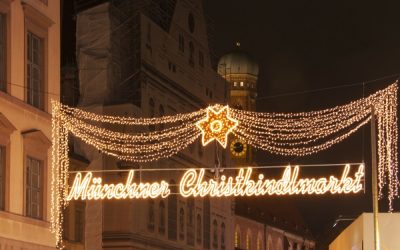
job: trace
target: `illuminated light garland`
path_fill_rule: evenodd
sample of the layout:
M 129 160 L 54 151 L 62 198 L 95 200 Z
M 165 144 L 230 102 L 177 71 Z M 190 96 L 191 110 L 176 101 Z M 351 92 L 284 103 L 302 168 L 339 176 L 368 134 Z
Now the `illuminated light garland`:
M 140 118 L 100 115 L 63 105 L 57 102 L 52 101 L 52 137 L 53 141 L 52 156 L 52 186 L 51 229 L 56 235 L 57 244 L 62 247 L 62 210 L 67 204 L 69 158 L 68 157 L 68 132 L 104 153 L 116 157 L 121 160 L 137 162 L 148 162 L 173 156 L 202 136 L 203 145 L 215 139 L 225 148 L 228 134 L 232 133 L 247 144 L 276 154 L 302 156 L 312 154 L 328 148 L 344 140 L 370 121 L 372 109 L 376 117 L 379 197 L 383 198 L 382 189 L 388 188 L 389 211 L 393 211 L 393 200 L 399 196 L 398 163 L 397 143 L 398 139 L 397 112 L 397 82 L 369 96 L 352 102 L 348 104 L 318 111 L 295 113 L 261 113 L 234 109 L 227 106 L 216 105 L 190 113 L 154 118 Z M 221 109 L 225 113 L 222 117 L 215 116 Z M 125 133 L 117 132 L 123 127 L 128 129 Z M 151 132 L 152 128 L 158 128 Z
M 218 141 L 223 148 L 226 148 L 229 133 L 237 127 L 238 121 L 234 119 L 230 116 L 229 107 L 227 106 L 222 107 L 218 105 L 207 108 L 207 116 L 203 119 L 197 122 L 196 125 L 202 132 L 202 145 L 204 146 L 214 140 Z
M 180 194 L 184 197 L 203 197 L 207 196 L 216 197 L 243 196 L 283 195 L 312 194 L 323 194 L 327 193 L 336 194 L 340 194 L 357 193 L 363 189 L 361 180 L 364 175 L 364 166 L 360 165 L 356 173 L 354 178 L 349 177 L 350 165 L 346 165 L 343 171 L 341 179 L 331 176 L 328 178 L 310 178 L 299 179 L 299 166 L 295 166 L 292 171 L 291 167 L 287 166 L 280 180 L 270 179 L 264 179 L 264 174 L 259 174 L 257 180 L 251 180 L 252 168 L 240 169 L 236 177 L 227 177 L 224 175 L 221 176 L 219 181 L 214 180 L 204 181 L 205 173 L 204 169 L 197 170 L 193 169 L 187 171 L 183 176 L 180 183 Z
M 166 198 L 170 193 L 169 184 L 165 181 L 150 183 L 140 183 L 138 184 L 132 183 L 134 176 L 134 172 L 132 169 L 129 173 L 125 184 L 121 183 L 115 184 L 102 184 L 102 177 L 93 178 L 93 174 L 89 171 L 82 179 L 82 174 L 77 172 L 73 184 L 69 193 L 66 197 L 66 200 L 91 200 L 114 199 L 133 199 L 156 198 Z
M 333 176 L 318 178 L 299 178 L 300 170 L 299 166 L 292 167 L 288 165 L 283 172 L 282 176 L 279 180 L 273 179 L 266 179 L 262 173 L 257 176 L 256 180 L 252 179 L 252 168 L 239 168 L 238 173 L 235 177 L 231 176 L 222 175 L 218 181 L 213 179 L 205 180 L 205 169 L 188 169 L 183 175 L 179 183 L 179 194 L 185 197 L 203 197 L 207 196 L 214 197 L 246 196 L 285 195 L 308 195 L 315 194 L 319 195 L 327 193 L 336 194 L 341 194 L 358 193 L 363 189 L 364 165 L 360 165 L 354 174 L 354 178 L 349 176 L 350 170 L 350 165 L 346 164 L 340 178 Z M 158 198 L 167 198 L 171 193 L 168 183 L 165 181 L 149 183 L 133 183 L 135 170 L 130 170 L 124 183 L 103 184 L 101 177 L 94 178 L 92 172 L 88 172 L 83 176 L 81 172 L 78 172 L 75 177 L 69 193 L 65 199 L 69 201 L 74 200 L 135 199 Z

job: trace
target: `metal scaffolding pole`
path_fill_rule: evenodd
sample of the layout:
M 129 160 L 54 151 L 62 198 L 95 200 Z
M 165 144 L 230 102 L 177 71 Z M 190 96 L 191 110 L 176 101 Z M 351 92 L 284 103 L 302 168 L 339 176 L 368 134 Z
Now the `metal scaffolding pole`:
M 378 216 L 379 212 L 378 195 L 378 189 L 377 166 L 377 155 L 376 144 L 377 146 L 376 135 L 377 131 L 376 130 L 376 123 L 374 107 L 371 107 L 371 147 L 372 165 L 371 163 L 372 171 L 372 191 L 373 213 L 373 219 L 374 241 L 374 249 L 376 250 L 380 250 L 380 239 L 379 235 Z

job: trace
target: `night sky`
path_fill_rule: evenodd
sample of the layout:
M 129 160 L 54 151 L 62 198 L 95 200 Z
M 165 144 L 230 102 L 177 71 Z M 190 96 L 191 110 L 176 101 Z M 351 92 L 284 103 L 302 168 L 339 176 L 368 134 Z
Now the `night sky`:
M 246 51 L 258 60 L 260 67 L 257 108 L 259 111 L 290 112 L 316 110 L 343 104 L 370 94 L 377 90 L 385 87 L 397 79 L 400 72 L 400 22 L 399 17 L 400 3 L 396 1 L 363 1 L 359 0 L 345 1 L 318 1 L 303 0 L 299 1 L 243 0 L 204 0 L 205 14 L 214 21 L 214 49 L 219 56 L 232 50 L 236 41 L 240 41 L 242 50 Z M 287 199 L 297 206 L 314 235 L 320 241 L 330 241 L 335 234 L 335 230 L 331 230 L 335 219 L 339 214 L 354 217 L 365 211 L 372 211 L 370 183 L 370 128 L 367 126 L 346 141 L 326 151 L 310 157 L 302 158 L 280 158 L 264 152 L 258 152 L 258 164 L 319 163 L 366 162 L 367 170 L 366 182 L 367 186 L 365 193 L 347 196 L 289 197 L 272 199 Z M 73 61 L 73 1 L 64 1 L 63 34 L 62 42 L 63 46 L 62 63 Z M 324 168 L 310 169 L 312 175 L 326 175 Z M 385 199 L 380 204 L 382 211 L 387 211 Z M 400 208 L 398 200 L 395 208 L 398 212 Z
M 240 41 L 242 50 L 246 51 L 258 60 L 260 68 L 257 109 L 260 111 L 283 112 L 310 111 L 340 105 L 372 93 L 378 89 L 383 88 L 397 79 L 400 72 L 400 22 L 399 17 L 400 3 L 396 1 L 313 1 L 308 0 L 296 1 L 273 1 L 205 0 L 205 12 L 214 22 L 214 48 L 219 56 L 232 50 L 236 41 Z M 315 197 L 299 197 L 271 198 L 276 200 L 285 199 L 296 204 L 314 235 L 322 243 L 329 243 L 341 228 L 349 224 L 344 221 L 332 230 L 333 221 L 340 215 L 351 217 L 356 217 L 364 211 L 372 211 L 370 172 L 370 126 L 366 127 L 339 145 L 311 157 L 301 158 L 280 158 L 264 152 L 258 152 L 258 164 L 320 163 L 367 162 L 366 193 L 347 196 L 340 196 L 327 195 Z M 324 168 L 312 168 L 310 175 L 326 175 Z M 380 204 L 381 211 L 387 211 L 386 200 L 382 200 Z M 398 212 L 400 208 L 398 200 L 395 208 Z M 343 85 L 352 85 L 348 87 L 339 87 Z

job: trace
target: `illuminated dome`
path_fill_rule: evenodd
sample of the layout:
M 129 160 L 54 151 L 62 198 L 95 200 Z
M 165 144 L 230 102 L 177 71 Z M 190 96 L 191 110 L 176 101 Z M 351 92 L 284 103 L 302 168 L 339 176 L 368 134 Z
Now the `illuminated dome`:
M 240 45 L 238 42 L 236 45 L 236 49 L 229 53 L 221 57 L 218 63 L 218 73 L 222 76 L 226 74 L 249 74 L 254 76 L 258 76 L 259 68 L 258 64 L 255 59 L 245 52 L 240 49 Z

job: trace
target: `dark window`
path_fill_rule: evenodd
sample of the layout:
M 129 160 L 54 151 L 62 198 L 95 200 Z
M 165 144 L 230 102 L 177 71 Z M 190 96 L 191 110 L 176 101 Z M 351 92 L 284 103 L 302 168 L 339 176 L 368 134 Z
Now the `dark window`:
M 192 34 L 194 32 L 195 26 L 195 22 L 194 17 L 192 13 L 189 13 L 188 18 L 188 22 L 189 30 Z
M 154 223 L 155 219 L 154 214 L 155 216 L 154 209 L 154 199 L 153 201 L 152 199 L 148 201 L 148 230 L 152 232 L 154 231 Z
M 69 232 L 70 230 L 70 205 L 64 209 L 63 216 L 63 239 L 68 240 L 70 240 Z
M 43 110 L 44 104 L 44 94 L 43 71 L 43 40 L 29 31 L 27 34 L 27 102 L 33 106 Z
M 7 53 L 6 48 L 6 17 L 4 14 L 0 14 L 0 91 L 4 91 L 5 92 L 7 91 L 6 72 L 6 57 Z
M 165 113 L 164 109 L 162 105 L 159 105 L 159 117 L 163 117 L 165 114 Z M 164 129 L 164 124 L 160 124 L 159 127 L 160 130 Z
M 0 210 L 4 210 L 5 206 L 5 177 L 6 151 L 5 147 L 0 145 Z
M 194 67 L 194 45 L 192 41 L 190 41 L 189 44 L 189 65 L 193 67 Z
M 152 118 L 155 116 L 155 103 L 153 99 L 151 97 L 149 100 L 149 117 Z M 155 126 L 153 125 L 149 125 L 149 129 L 150 131 L 154 131 L 155 130 Z
M 202 240 L 202 226 L 201 215 L 199 214 L 197 215 L 196 224 L 196 240 L 198 244 L 201 244 Z
M 203 157 L 203 147 L 201 141 L 202 140 L 198 140 L 198 155 L 201 157 Z
M 184 209 L 182 208 L 180 208 L 179 217 L 179 236 L 180 240 L 184 240 Z
M 75 241 L 78 242 L 83 242 L 84 237 L 85 213 L 85 209 L 83 205 L 78 203 L 77 205 L 76 203 L 75 218 Z
M 221 225 L 221 250 L 225 250 L 225 225 L 223 222 Z
M 179 42 L 178 40 L 179 44 L 179 50 L 182 52 L 184 52 L 185 45 L 184 38 L 182 34 L 179 34 Z
M 160 234 L 164 234 L 165 232 L 165 206 L 164 201 L 160 201 L 159 206 L 159 229 L 158 229 Z
M 30 157 L 27 157 L 26 178 L 26 215 L 29 217 L 40 219 L 42 218 L 42 194 L 43 190 L 42 183 L 42 162 L 38 160 L 34 159 Z
M 187 200 L 187 212 L 188 210 L 187 217 L 187 244 L 193 246 L 194 244 L 194 222 L 195 218 L 194 209 L 195 205 L 194 202 L 194 198 L 192 197 Z
M 204 56 L 202 52 L 200 50 L 199 53 L 199 64 L 202 68 L 204 65 Z
M 218 224 L 216 220 L 214 220 L 213 223 L 213 247 L 214 249 L 218 249 Z
M 171 180 L 170 183 L 171 189 L 171 193 L 173 193 L 168 198 L 168 239 L 173 240 L 177 240 L 177 192 L 177 188 L 175 182 L 176 181 Z
M 211 214 L 210 207 L 210 201 L 208 197 L 206 197 L 204 198 L 203 209 L 203 246 L 205 249 L 210 249 L 210 212 Z

